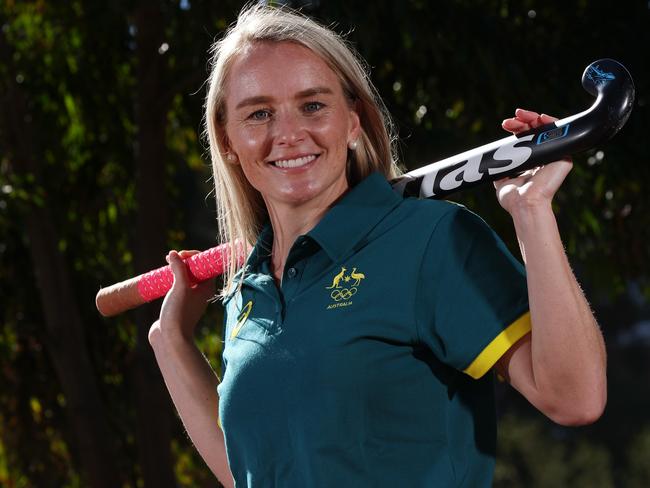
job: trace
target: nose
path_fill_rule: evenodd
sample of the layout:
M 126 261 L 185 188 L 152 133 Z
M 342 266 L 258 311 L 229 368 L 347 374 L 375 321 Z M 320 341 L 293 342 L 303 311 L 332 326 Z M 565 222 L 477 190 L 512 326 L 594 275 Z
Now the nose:
M 306 130 L 303 121 L 294 113 L 287 112 L 285 113 L 277 113 L 273 125 L 273 136 L 276 143 L 282 145 L 295 145 L 305 140 Z

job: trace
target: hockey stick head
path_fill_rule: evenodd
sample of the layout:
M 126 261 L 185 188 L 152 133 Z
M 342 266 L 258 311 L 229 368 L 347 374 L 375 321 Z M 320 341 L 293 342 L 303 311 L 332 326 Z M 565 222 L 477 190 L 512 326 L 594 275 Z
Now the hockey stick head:
M 635 89 L 631 75 L 623 65 L 612 59 L 605 58 L 595 61 L 585 68 L 582 77 L 582 85 L 586 91 L 597 98 L 594 109 L 604 112 L 600 116 L 606 138 L 610 138 L 620 130 L 627 120 L 632 110 L 635 97 Z

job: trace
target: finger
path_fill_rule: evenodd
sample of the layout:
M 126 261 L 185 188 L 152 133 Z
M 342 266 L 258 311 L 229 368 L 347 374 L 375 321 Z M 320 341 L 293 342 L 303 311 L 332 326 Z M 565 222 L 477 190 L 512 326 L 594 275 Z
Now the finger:
M 515 117 L 521 121 L 527 123 L 531 123 L 537 120 L 540 115 L 539 113 L 533 111 L 517 108 L 515 111 Z
M 515 119 L 520 121 L 529 124 L 530 128 L 536 128 L 543 125 L 551 123 L 559 119 L 546 114 L 539 114 L 536 112 L 518 108 L 515 112 L 516 116 Z
M 174 276 L 174 281 L 173 286 L 180 285 L 184 287 L 189 286 L 189 281 L 187 275 L 187 270 L 186 266 L 183 262 L 180 255 L 177 251 L 171 250 L 166 257 L 166 259 L 169 264 L 171 269 Z
M 541 114 L 538 119 L 542 124 L 546 124 L 557 121 L 559 119 L 546 114 Z
M 502 128 L 507 131 L 515 133 L 523 131 L 530 129 L 529 124 L 515 118 L 509 118 L 502 121 Z
M 536 128 L 553 122 L 557 120 L 559 120 L 558 119 L 545 114 L 540 114 L 538 118 L 531 122 L 530 125 L 532 128 Z
M 181 250 L 179 253 L 181 259 L 186 259 L 194 255 L 199 253 L 201 251 L 195 250 Z

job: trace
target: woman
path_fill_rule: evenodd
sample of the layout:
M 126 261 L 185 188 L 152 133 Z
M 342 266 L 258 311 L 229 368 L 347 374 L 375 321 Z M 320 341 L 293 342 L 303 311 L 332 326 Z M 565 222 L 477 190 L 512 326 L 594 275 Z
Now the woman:
M 525 272 L 485 223 L 463 207 L 446 202 L 400 199 L 385 182 L 398 174 L 391 151 L 391 125 L 359 61 L 336 34 L 293 12 L 256 6 L 243 11 L 237 23 L 215 47 L 206 115 L 223 242 L 255 244 L 241 271 L 231 265 L 225 285 L 224 379 L 220 382 L 194 344 L 193 331 L 212 293 L 211 285 L 189 286 L 181 260 L 192 253 L 168 253 L 175 280 L 149 337 L 171 395 L 192 440 L 212 471 L 225 486 L 364 486 L 490 486 L 494 462 L 495 424 L 491 371 L 495 370 L 542 412 L 564 426 L 588 423 L 600 417 L 606 401 L 605 350 L 598 326 L 566 260 L 550 202 L 572 165 L 564 160 L 495 184 L 499 202 L 512 216 L 526 267 Z M 519 109 L 502 126 L 513 134 L 552 121 L 551 117 Z

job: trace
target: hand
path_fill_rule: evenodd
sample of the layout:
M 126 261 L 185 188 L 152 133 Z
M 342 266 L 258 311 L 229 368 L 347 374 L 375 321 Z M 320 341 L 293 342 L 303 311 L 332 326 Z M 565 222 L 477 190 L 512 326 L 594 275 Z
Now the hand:
M 186 267 L 183 261 L 200 251 L 170 251 L 166 258 L 174 275 L 174 281 L 172 287 L 165 297 L 161 308 L 160 317 L 151 327 L 149 333 L 150 343 L 154 336 L 164 335 L 182 338 L 186 340 L 192 340 L 196 325 L 207 307 L 208 302 L 215 292 L 215 284 L 213 279 L 199 284 L 191 284 Z
M 570 157 L 552 163 L 525 171 L 522 175 L 512 178 L 504 178 L 494 182 L 499 202 L 503 208 L 511 214 L 517 209 L 544 206 L 550 207 L 551 200 L 573 166 Z M 515 134 L 553 122 L 558 119 L 547 115 L 517 108 L 515 112 L 515 117 L 503 120 L 502 126 L 505 130 Z

